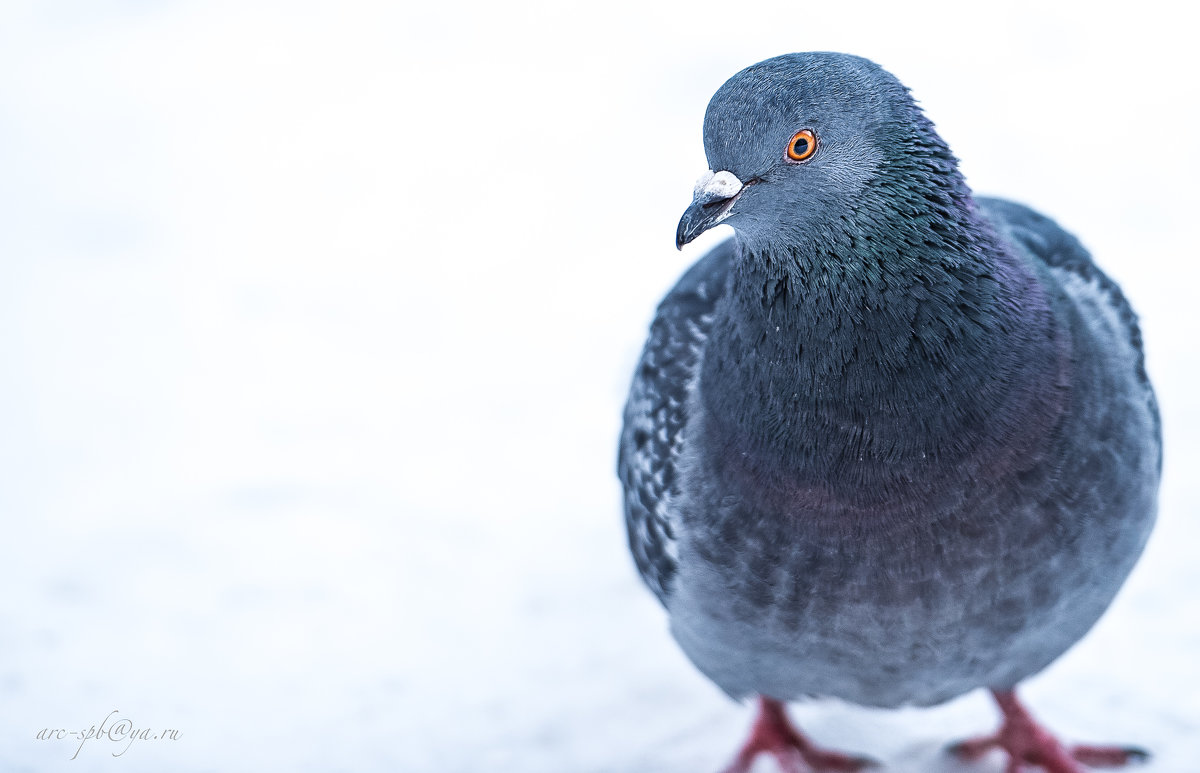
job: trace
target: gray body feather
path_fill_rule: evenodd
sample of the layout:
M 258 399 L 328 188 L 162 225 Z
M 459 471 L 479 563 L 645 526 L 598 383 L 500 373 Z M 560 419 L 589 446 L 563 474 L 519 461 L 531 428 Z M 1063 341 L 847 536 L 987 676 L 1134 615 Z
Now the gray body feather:
M 1045 345 L 1056 350 L 1056 366 L 1042 389 L 1061 393 L 1049 425 L 1034 427 L 1017 460 L 993 450 L 948 479 L 947 489 L 926 509 L 854 506 L 833 496 L 792 496 L 793 507 L 758 507 L 747 491 L 728 485 L 726 449 L 712 449 L 700 388 L 700 366 L 714 317 L 721 312 L 736 244 L 730 239 L 700 260 L 661 304 L 626 407 L 619 462 L 631 548 L 643 578 L 670 612 L 672 633 L 700 670 L 733 697 L 759 693 L 785 700 L 830 695 L 868 706 L 932 705 L 978 687 L 1008 688 L 1051 663 L 1096 623 L 1132 568 L 1152 528 L 1160 463 L 1159 415 L 1144 369 L 1137 321 L 1117 286 L 1094 265 L 1082 246 L 1047 218 L 1003 200 L 978 199 L 983 214 L 1043 289 L 1055 323 Z

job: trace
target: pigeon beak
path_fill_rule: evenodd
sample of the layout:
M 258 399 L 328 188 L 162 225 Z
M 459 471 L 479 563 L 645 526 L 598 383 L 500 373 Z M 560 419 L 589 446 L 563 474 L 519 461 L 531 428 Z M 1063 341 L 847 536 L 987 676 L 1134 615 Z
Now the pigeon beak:
M 710 170 L 696 182 L 693 195 L 693 201 L 684 213 L 678 225 L 676 237 L 676 245 L 679 250 L 702 233 L 727 218 L 734 203 L 746 186 L 733 173 L 726 171 L 714 172 Z

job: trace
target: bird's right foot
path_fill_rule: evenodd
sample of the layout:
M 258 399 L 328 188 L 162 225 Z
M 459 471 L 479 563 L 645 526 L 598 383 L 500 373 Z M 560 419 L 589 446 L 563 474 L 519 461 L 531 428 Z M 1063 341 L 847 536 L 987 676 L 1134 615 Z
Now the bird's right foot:
M 869 758 L 851 756 L 818 748 L 795 727 L 788 718 L 784 704 L 764 696 L 760 698 L 759 713 L 749 737 L 733 761 L 722 773 L 749 773 L 756 757 L 761 753 L 768 753 L 775 757 L 784 773 L 859 773 L 870 768 L 879 767 L 879 763 Z

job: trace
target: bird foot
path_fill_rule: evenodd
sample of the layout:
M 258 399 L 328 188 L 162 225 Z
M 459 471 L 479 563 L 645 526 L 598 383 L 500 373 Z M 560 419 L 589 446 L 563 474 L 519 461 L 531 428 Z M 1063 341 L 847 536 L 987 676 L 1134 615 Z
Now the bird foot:
M 733 761 L 722 773 L 749 773 L 756 757 L 761 753 L 768 753 L 775 757 L 784 773 L 858 773 L 870 768 L 879 767 L 879 763 L 869 758 L 852 756 L 820 749 L 814 745 L 790 722 L 783 704 L 770 698 L 760 697 L 759 713 L 749 737 Z
M 1001 727 L 995 735 L 960 742 L 951 746 L 949 751 L 961 759 L 974 761 L 996 747 L 1006 751 L 1010 758 L 1005 773 L 1017 773 L 1025 765 L 1039 766 L 1047 773 L 1084 773 L 1083 765 L 1094 767 L 1118 767 L 1147 760 L 1150 755 L 1144 750 L 1134 747 L 1075 746 L 1067 748 L 1039 724 L 1019 702 L 1012 691 L 992 691 L 1004 715 Z

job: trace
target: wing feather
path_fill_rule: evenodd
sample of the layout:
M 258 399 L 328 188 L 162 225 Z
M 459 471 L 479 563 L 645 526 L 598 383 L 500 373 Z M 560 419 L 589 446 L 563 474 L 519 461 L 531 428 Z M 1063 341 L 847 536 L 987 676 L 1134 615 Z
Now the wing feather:
M 618 476 L 624 488 L 624 512 L 630 549 L 641 577 L 665 605 L 677 564 L 676 533 L 671 504 L 677 493 L 677 465 L 687 418 L 687 403 L 703 353 L 717 300 L 723 294 L 734 247 L 731 239 L 715 248 L 690 268 L 660 304 L 635 374 L 626 406 L 618 456 Z

